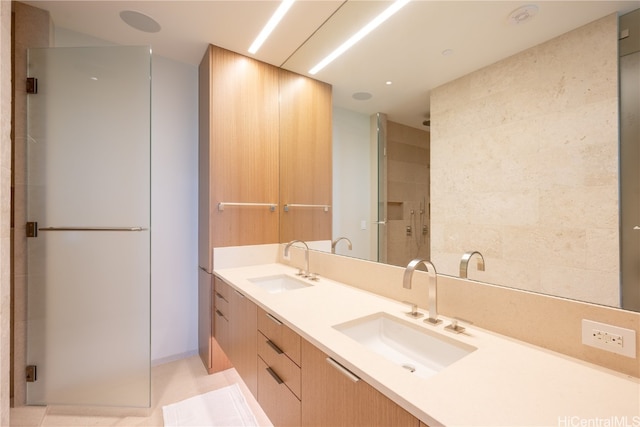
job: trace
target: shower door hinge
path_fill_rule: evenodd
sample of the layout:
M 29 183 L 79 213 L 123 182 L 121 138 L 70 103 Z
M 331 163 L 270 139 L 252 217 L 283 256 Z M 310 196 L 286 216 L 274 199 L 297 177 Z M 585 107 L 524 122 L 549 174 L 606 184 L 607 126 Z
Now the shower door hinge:
M 26 382 L 33 382 L 37 381 L 37 369 L 36 365 L 28 365 L 26 368 Z
M 37 222 L 27 222 L 26 225 L 26 237 L 37 237 L 38 235 L 38 227 Z
M 619 36 L 619 40 L 622 40 L 629 37 L 630 36 L 630 32 L 628 28 L 626 29 L 621 30 Z
M 37 78 L 32 77 L 28 77 L 26 83 L 26 93 L 29 94 L 37 94 L 38 90 L 38 82 Z

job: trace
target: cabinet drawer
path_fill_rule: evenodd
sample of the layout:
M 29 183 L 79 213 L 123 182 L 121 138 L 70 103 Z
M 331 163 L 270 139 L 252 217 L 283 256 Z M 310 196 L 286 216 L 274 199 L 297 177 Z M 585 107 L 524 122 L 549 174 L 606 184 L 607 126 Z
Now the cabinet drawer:
M 228 299 L 227 299 L 220 293 L 215 290 L 214 291 L 214 310 L 216 310 L 220 311 L 223 315 L 227 316 L 229 312 L 229 304 Z
M 269 418 L 275 427 L 288 426 L 300 427 L 301 423 L 301 402 L 289 389 L 284 383 L 279 383 L 267 370 L 268 367 L 262 359 L 258 358 L 258 402 Z
M 229 301 L 229 295 L 231 291 L 231 290 L 230 286 L 217 276 L 214 276 L 214 296 L 216 293 L 218 294 L 227 301 Z
M 294 363 L 301 367 L 300 348 L 300 336 L 295 332 L 285 325 L 281 323 L 278 319 L 269 314 L 261 308 L 258 308 L 258 330 L 261 332 L 286 354 Z
M 269 368 L 270 367 L 291 391 L 299 398 L 301 398 L 301 369 L 293 362 L 289 359 L 285 353 L 279 351 L 280 349 L 261 333 L 258 333 L 258 354 Z

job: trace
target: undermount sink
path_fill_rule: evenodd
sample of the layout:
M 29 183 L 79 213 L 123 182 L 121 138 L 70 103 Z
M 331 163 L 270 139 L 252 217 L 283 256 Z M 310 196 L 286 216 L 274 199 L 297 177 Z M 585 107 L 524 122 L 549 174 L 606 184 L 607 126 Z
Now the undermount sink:
M 421 378 L 427 378 L 437 373 L 458 360 L 476 350 L 476 348 L 451 338 L 430 331 L 425 328 L 391 316 L 385 313 L 378 313 L 361 318 L 334 326 L 334 328 L 353 339 L 367 348 L 406 369 Z
M 250 278 L 249 281 L 257 285 L 269 293 L 278 293 L 286 291 L 308 287 L 312 286 L 311 284 L 284 274 L 269 276 L 264 277 Z

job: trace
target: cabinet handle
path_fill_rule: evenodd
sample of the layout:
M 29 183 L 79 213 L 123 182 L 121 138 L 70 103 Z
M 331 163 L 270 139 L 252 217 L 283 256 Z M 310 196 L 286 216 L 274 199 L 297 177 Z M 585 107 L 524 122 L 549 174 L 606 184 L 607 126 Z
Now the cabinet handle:
M 223 313 L 216 309 L 216 313 L 220 318 L 221 316 L 224 320 L 228 321 L 228 320 L 224 315 Z
M 214 293 L 216 294 L 216 296 L 227 302 L 229 301 L 222 295 L 218 292 Z
M 361 379 L 358 377 L 349 370 L 334 360 L 330 357 L 327 357 L 326 360 L 327 362 L 341 373 L 347 377 L 350 381 L 355 382 L 353 383 L 357 382 Z
M 284 324 L 272 315 L 268 313 L 266 313 L 266 316 L 275 323 L 280 326 Z
M 284 382 L 272 369 L 271 367 L 267 367 L 266 370 L 273 378 L 277 383 L 278 384 L 283 384 Z
M 245 295 L 244 295 L 238 291 L 234 289 L 234 292 L 239 296 L 242 298 L 245 298 Z
M 278 354 L 282 354 L 285 352 L 282 350 L 274 343 L 273 343 L 270 339 L 265 342 Z

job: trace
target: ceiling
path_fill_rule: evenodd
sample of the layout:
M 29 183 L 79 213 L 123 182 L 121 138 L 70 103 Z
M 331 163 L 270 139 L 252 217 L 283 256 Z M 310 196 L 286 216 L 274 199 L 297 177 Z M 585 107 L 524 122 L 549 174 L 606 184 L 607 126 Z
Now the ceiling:
M 354 47 L 313 77 L 334 85 L 334 105 L 365 114 L 384 112 L 393 121 L 420 128 L 429 113 L 429 92 L 435 87 L 614 12 L 625 13 L 640 7 L 640 1 L 551 1 L 547 0 L 499 1 L 437 1 L 413 0 Z M 280 1 L 265 0 L 253 1 L 173 1 L 169 0 L 123 1 L 59 1 L 41 0 L 23 2 L 50 11 L 54 26 L 82 33 L 113 43 L 127 45 L 151 45 L 155 54 L 190 64 L 198 65 L 207 47 L 210 43 L 304 75 L 319 61 L 389 5 L 391 1 L 337 0 L 298 0 L 257 54 L 249 55 L 247 49 L 278 6 Z M 155 19 L 162 26 L 159 32 L 147 33 L 131 28 L 120 19 L 119 13 L 124 10 L 138 11 Z M 514 24 L 508 20 L 512 11 L 526 4 L 536 4 L 538 12 L 529 22 Z M 357 92 L 371 93 L 369 100 L 356 100 L 351 96 Z

